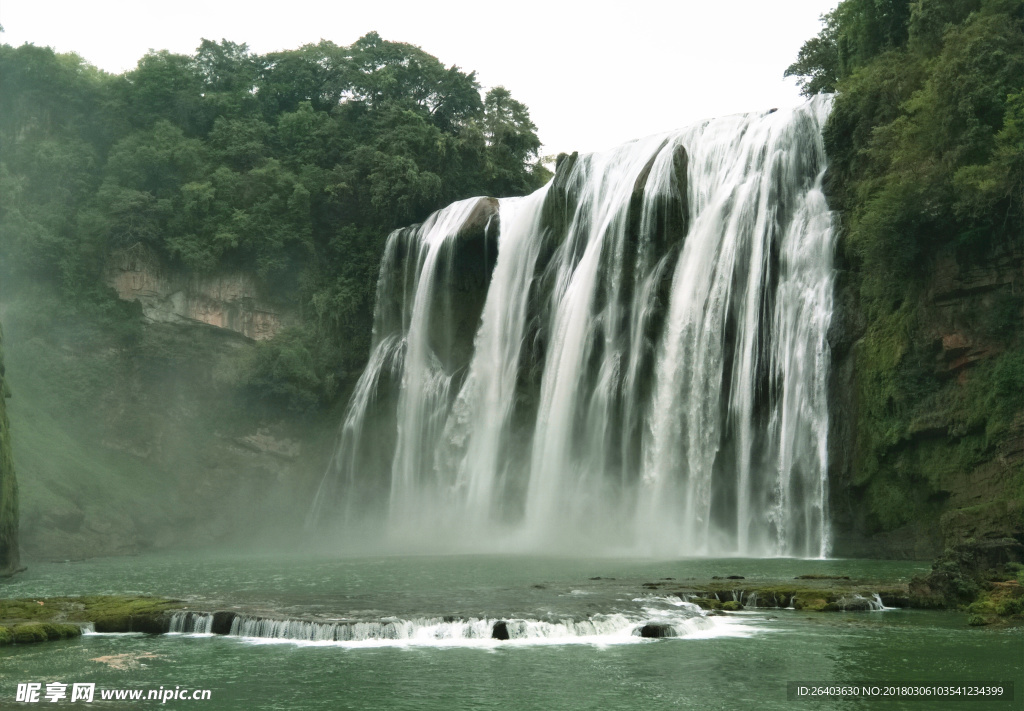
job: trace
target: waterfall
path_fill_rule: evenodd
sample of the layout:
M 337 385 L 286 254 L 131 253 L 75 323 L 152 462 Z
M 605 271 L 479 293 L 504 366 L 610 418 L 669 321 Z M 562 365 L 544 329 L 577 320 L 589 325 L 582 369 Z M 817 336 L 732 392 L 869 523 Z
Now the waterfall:
M 179 611 L 174 613 L 171 618 L 169 626 L 169 632 L 174 633 L 205 634 L 212 634 L 214 616 L 210 613 L 186 612 Z
M 831 101 L 821 96 L 795 109 L 725 117 L 627 144 L 606 153 L 562 157 L 551 183 L 527 198 L 462 200 L 389 237 L 380 271 L 372 351 L 341 427 L 338 446 L 313 507 L 317 522 L 337 524 L 347 537 L 372 529 L 389 542 L 439 549 L 632 550 L 660 555 L 824 556 L 828 552 L 826 387 L 830 355 L 826 338 L 832 310 L 834 232 L 821 185 L 826 166 L 821 132 Z

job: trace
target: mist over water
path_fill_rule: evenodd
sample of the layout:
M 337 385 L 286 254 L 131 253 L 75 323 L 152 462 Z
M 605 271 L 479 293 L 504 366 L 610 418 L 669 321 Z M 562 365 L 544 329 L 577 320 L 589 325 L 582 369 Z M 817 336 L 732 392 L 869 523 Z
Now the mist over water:
M 818 98 L 795 109 L 720 118 L 597 154 L 565 158 L 551 183 L 527 198 L 460 201 L 390 236 L 380 270 L 372 352 L 341 427 L 338 446 L 312 509 L 317 525 L 337 530 L 342 541 L 427 550 L 565 550 L 678 556 L 717 555 L 824 557 L 828 552 L 826 386 L 830 356 L 826 336 L 832 310 L 834 229 L 821 186 L 826 165 L 821 134 L 831 100 Z

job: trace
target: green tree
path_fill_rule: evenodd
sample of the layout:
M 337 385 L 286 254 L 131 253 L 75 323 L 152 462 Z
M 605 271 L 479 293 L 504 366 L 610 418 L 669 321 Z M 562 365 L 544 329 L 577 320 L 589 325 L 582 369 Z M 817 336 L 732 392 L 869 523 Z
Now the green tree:
M 526 106 L 513 98 L 508 90 L 501 86 L 491 89 L 486 95 L 484 113 L 484 133 L 487 143 L 487 178 L 492 194 L 520 194 L 536 187 L 531 168 L 536 162 L 541 143 L 536 134 L 536 127 L 531 120 Z

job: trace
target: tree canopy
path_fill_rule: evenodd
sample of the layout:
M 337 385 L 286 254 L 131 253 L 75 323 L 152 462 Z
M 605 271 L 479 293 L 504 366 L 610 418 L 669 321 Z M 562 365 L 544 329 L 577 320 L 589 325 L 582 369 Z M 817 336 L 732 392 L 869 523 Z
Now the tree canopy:
M 286 393 L 289 404 L 302 407 L 331 395 L 332 389 L 358 371 L 367 354 L 377 267 L 387 233 L 457 199 L 485 194 L 502 196 L 529 193 L 550 177 L 537 161 L 540 144 L 526 107 L 499 86 L 484 95 L 474 73 L 446 66 L 422 49 L 368 34 L 347 48 L 328 41 L 259 56 L 242 43 L 204 40 L 191 56 L 153 50 L 122 76 L 103 73 L 77 56 L 30 45 L 0 49 L 0 280 L 43 279 L 59 287 L 69 308 L 111 310 L 112 295 L 101 287 L 103 265 L 112 251 L 143 244 L 174 266 L 200 273 L 242 268 L 258 276 L 266 290 L 295 301 L 304 315 L 302 328 L 263 348 L 265 365 L 254 377 L 265 391 Z M 274 370 L 297 352 L 311 365 L 299 385 Z

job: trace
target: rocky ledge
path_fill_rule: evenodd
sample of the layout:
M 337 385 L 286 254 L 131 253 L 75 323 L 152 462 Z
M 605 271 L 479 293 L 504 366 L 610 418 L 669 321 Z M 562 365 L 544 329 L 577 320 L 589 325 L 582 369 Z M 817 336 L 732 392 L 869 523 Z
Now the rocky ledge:
M 42 642 L 80 636 L 83 630 L 91 628 L 98 632 L 131 632 L 164 633 L 169 631 L 171 615 L 182 608 L 181 601 L 151 597 L 105 596 L 84 596 L 35 599 L 0 600 L 0 645 Z
M 747 608 L 789 608 L 818 612 L 864 611 L 881 609 L 885 607 L 910 607 L 911 603 L 907 584 L 864 580 L 852 580 L 846 576 L 824 576 L 800 576 L 791 580 L 768 580 L 748 581 L 741 576 L 731 576 L 702 581 L 664 581 L 644 583 L 642 587 L 648 592 L 655 591 L 673 595 L 711 611 L 735 612 Z

